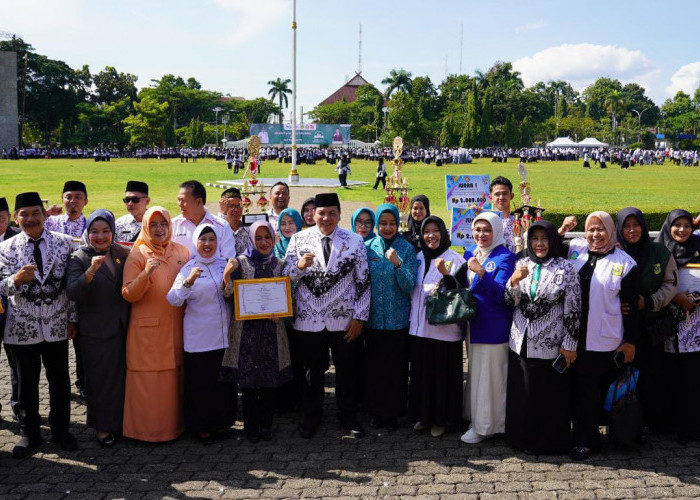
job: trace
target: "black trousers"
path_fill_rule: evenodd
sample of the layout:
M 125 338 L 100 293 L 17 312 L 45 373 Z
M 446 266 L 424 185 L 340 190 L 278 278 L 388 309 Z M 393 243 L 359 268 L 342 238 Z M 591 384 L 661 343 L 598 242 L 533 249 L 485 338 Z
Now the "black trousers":
M 587 351 L 581 349 L 573 366 L 574 387 L 573 398 L 573 418 L 574 444 L 596 450 L 600 448 L 601 437 L 598 428 L 604 420 L 603 403 L 609 386 L 615 379 L 619 371 L 614 362 L 614 351 L 602 352 Z
M 7 345 L 12 357 L 17 371 L 19 391 L 18 400 L 20 427 L 23 436 L 39 437 L 41 420 L 39 413 L 39 381 L 42 363 L 44 367 L 49 387 L 50 406 L 49 423 L 53 436 L 61 436 L 68 432 L 70 420 L 70 382 L 68 366 L 68 340 L 54 342 L 48 342 L 44 341 L 38 344 L 22 345 Z
M 382 187 L 385 188 L 386 186 L 386 176 L 381 176 L 383 177 L 376 177 L 375 183 L 373 187 L 373 189 L 377 189 L 378 186 L 380 182 L 382 183 Z
M 338 174 L 340 185 L 343 186 L 347 186 L 347 173 L 340 173 Z
M 244 427 L 245 431 L 255 431 L 261 428 L 271 428 L 272 426 L 275 404 L 276 388 L 242 388 L 242 399 Z
M 353 415 L 359 410 L 359 392 L 358 387 L 361 350 L 361 344 L 357 339 L 348 343 L 342 338 L 347 334 L 343 331 L 332 332 L 324 330 L 320 332 L 299 332 L 299 343 L 306 372 L 302 403 L 302 407 L 306 418 L 320 422 L 323 410 L 325 378 L 325 373 L 329 367 L 328 360 L 328 351 L 330 347 L 335 368 L 336 385 L 335 390 L 338 409 L 341 415 Z
M 18 382 L 18 378 L 16 372 L 16 368 L 14 365 L 14 360 L 10 353 L 9 349 L 7 344 L 4 344 L 4 347 L 10 371 L 11 395 L 10 400 L 10 404 L 13 414 L 18 421 L 19 419 L 18 393 L 19 389 Z
M 79 337 L 76 336 L 76 338 L 72 340 L 75 357 L 76 371 L 75 385 L 78 390 L 82 389 L 84 386 L 84 370 L 82 358 L 82 349 L 80 348 L 80 344 Z

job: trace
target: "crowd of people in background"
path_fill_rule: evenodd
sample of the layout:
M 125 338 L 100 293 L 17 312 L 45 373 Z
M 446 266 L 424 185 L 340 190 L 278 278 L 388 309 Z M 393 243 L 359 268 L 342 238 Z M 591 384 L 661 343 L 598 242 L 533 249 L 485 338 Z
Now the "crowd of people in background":
M 487 158 L 496 163 L 507 163 L 510 159 L 524 163 L 542 161 L 589 161 L 604 168 L 609 164 L 617 164 L 624 168 L 636 165 L 661 165 L 667 162 L 677 165 L 697 167 L 700 163 L 700 152 L 695 150 L 667 149 L 626 149 L 609 147 L 593 148 L 560 148 L 536 147 L 515 149 L 498 147 L 472 148 L 406 147 L 401 157 L 405 163 L 420 163 L 428 165 L 467 164 L 478 158 Z M 1 148 L 0 158 L 13 160 L 50 158 L 65 159 L 92 159 L 96 161 L 108 161 L 112 158 L 162 159 L 178 159 L 183 163 L 196 162 L 198 158 L 210 158 L 225 162 L 228 167 L 238 172 L 248 162 L 248 150 L 244 147 L 231 147 L 227 148 L 207 146 L 200 148 L 178 147 L 166 147 L 138 148 L 134 151 L 111 148 Z M 335 164 L 343 157 L 373 161 L 390 161 L 394 157 L 391 147 L 297 147 L 297 163 L 313 165 L 318 162 Z M 262 147 L 258 158 L 261 162 L 270 161 L 282 163 L 292 163 L 291 147 Z
M 400 215 L 393 205 L 357 209 L 350 218 L 350 231 L 339 226 L 342 205 L 336 193 L 318 193 L 297 209 L 289 206 L 289 186 L 280 181 L 270 188 L 271 209 L 252 224 L 243 222 L 241 192 L 232 187 L 221 194 L 218 215 L 206 209 L 207 191 L 196 179 L 182 183 L 176 196 L 180 213 L 174 217 L 162 206 L 152 205 L 147 183 L 128 181 L 123 200 L 127 214 L 118 218 L 100 207 L 85 216 L 89 190 L 81 181 L 66 181 L 61 205 L 46 209 L 38 192 L 23 192 L 16 197 L 12 213 L 18 227 L 10 226 L 10 203 L 0 197 L 0 292 L 3 308 L 1 329 L 11 372 L 10 405 L 22 433 L 12 452 L 18 458 L 29 456 L 40 446 L 39 380 L 42 363 L 49 381 L 51 438 L 61 449 L 74 451 L 79 444 L 70 431 L 70 385 L 68 342 L 73 341 L 81 390 L 87 404 L 87 422 L 101 446 L 111 447 L 122 437 L 147 442 L 172 441 L 187 432 L 206 445 L 225 438 L 239 419 L 250 442 L 274 440 L 274 414 L 289 411 L 300 412 L 299 436 L 310 440 L 324 421 L 325 374 L 333 357 L 338 422 L 356 440 L 366 435 L 362 415 L 366 413 L 370 428 L 391 431 L 406 425 L 437 438 L 458 429 L 465 444 L 475 444 L 499 434 L 515 449 L 531 454 L 568 453 L 573 460 L 585 460 L 603 447 L 599 426 L 605 423 L 602 409 L 608 386 L 627 365 L 639 368 L 638 388 L 647 433 L 675 433 L 680 443 L 699 439 L 700 395 L 696 381 L 700 373 L 700 292 L 678 289 L 679 268 L 700 262 L 700 236 L 692 232 L 699 221 L 682 208 L 669 213 L 656 241 L 651 241 L 643 212 L 631 206 L 615 215 L 595 210 L 584 220 L 585 237 L 566 242 L 562 238 L 578 224 L 571 216 L 558 228 L 546 221 L 535 222 L 525 236 L 524 250 L 516 255 L 511 204 L 514 189 L 509 179 L 496 177 L 489 186 L 494 212 L 484 211 L 473 220 L 473 245 L 456 252 L 443 219 L 430 214 L 430 199 L 420 194 L 411 200 L 407 231 L 400 231 Z M 290 278 L 294 313 L 288 318 L 235 319 L 236 279 Z M 426 308 L 427 298 L 439 290 L 469 289 L 477 312 L 469 321 L 432 323 Z

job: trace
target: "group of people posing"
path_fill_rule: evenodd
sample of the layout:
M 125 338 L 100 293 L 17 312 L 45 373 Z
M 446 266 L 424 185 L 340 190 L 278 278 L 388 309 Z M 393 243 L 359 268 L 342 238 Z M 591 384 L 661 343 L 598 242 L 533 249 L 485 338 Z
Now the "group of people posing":
M 603 397 L 624 363 L 639 368 L 639 394 L 649 432 L 675 432 L 682 443 L 699 438 L 700 396 L 695 380 L 700 373 L 700 294 L 678 288 L 679 268 L 700 262 L 700 237 L 693 233 L 693 215 L 681 209 L 670 212 L 655 242 L 650 239 L 643 213 L 629 206 L 613 217 L 598 210 L 585 218 L 585 237 L 564 243 L 562 236 L 577 225 L 569 216 L 559 229 L 546 220 L 531 224 L 522 254 L 514 254 L 511 181 L 499 176 L 489 186 L 494 212 L 484 211 L 473 220 L 473 245 L 457 253 L 443 219 L 430 214 L 430 201 L 423 195 L 412 198 L 407 231 L 401 232 L 399 211 L 390 203 L 353 212 L 349 231 L 340 227 L 341 205 L 336 193 L 321 193 L 307 200 L 299 211 L 289 206 L 289 186 L 280 182 L 271 187 L 268 217 L 244 224 L 241 193 L 233 187 L 221 194 L 218 216 L 206 209 L 206 190 L 197 180 L 181 183 L 178 196 L 179 215 L 172 218 L 166 208 L 151 205 L 146 183 L 129 180 L 123 200 L 129 213 L 118 219 L 101 208 L 84 217 L 88 191 L 82 182 L 68 180 L 63 189 L 63 207 L 45 209 L 38 192 L 18 194 L 13 212 L 18 228 L 9 227 L 8 201 L 0 198 L 0 293 L 3 298 L 4 341 L 13 379 L 12 407 L 22 433 L 12 455 L 26 457 L 40 446 L 39 377 L 42 362 L 49 382 L 51 438 L 64 450 L 78 446 L 70 431 L 69 339 L 79 339 L 77 360 L 83 373 L 88 423 L 102 446 L 113 446 L 120 436 L 150 442 L 170 441 L 188 431 L 206 444 L 225 438 L 236 419 L 239 394 L 245 435 L 251 442 L 273 439 L 273 415 L 280 411 L 302 410 L 299 435 L 311 439 L 323 421 L 325 374 L 332 358 L 339 423 L 355 439 L 366 435 L 357 414 L 367 412 L 370 427 L 392 430 L 406 424 L 437 438 L 470 422 L 460 440 L 471 445 L 502 433 L 510 445 L 527 453 L 569 453 L 572 459 L 585 459 L 600 450 Z M 289 277 L 295 314 L 291 318 L 235 319 L 235 280 Z M 440 289 L 469 288 L 478 312 L 465 323 L 430 324 L 427 314 L 426 299 Z

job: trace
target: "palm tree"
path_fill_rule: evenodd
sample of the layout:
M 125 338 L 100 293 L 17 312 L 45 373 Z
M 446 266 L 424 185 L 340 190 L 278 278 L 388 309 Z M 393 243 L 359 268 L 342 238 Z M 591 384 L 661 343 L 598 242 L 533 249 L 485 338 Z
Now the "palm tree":
M 620 91 L 616 90 L 613 90 L 604 102 L 604 106 L 607 112 L 611 115 L 612 125 L 612 129 L 615 130 L 617 122 L 617 118 L 620 112 L 624 110 L 626 104 L 622 95 Z
M 389 77 L 383 79 L 381 83 L 388 86 L 385 92 L 385 97 L 388 99 L 394 90 L 402 90 L 410 94 L 412 91 L 412 74 L 403 69 L 395 70 L 397 69 L 391 69 Z
M 279 122 L 281 125 L 283 118 L 283 113 L 282 111 L 284 103 L 284 108 L 288 108 L 288 101 L 287 94 L 291 94 L 292 90 L 288 86 L 291 81 L 291 79 L 280 80 L 279 76 L 276 80 L 272 80 L 267 82 L 271 87 L 267 95 L 271 95 L 271 101 L 278 97 L 280 110 L 279 117 Z

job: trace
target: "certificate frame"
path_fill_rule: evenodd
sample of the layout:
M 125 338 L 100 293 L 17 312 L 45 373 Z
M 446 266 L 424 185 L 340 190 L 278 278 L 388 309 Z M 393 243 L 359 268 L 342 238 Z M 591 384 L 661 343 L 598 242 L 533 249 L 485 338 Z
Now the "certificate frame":
M 286 310 L 279 312 L 273 312 L 278 317 L 289 317 L 293 316 L 292 300 L 291 293 L 291 281 L 289 277 L 279 277 L 275 278 L 245 279 L 234 280 L 234 316 L 235 320 L 263 319 L 270 319 L 273 313 L 251 314 L 247 314 L 241 311 L 241 307 L 242 301 L 240 300 L 244 290 L 247 287 L 254 287 L 258 285 L 274 283 L 280 283 L 285 285 L 286 305 Z

